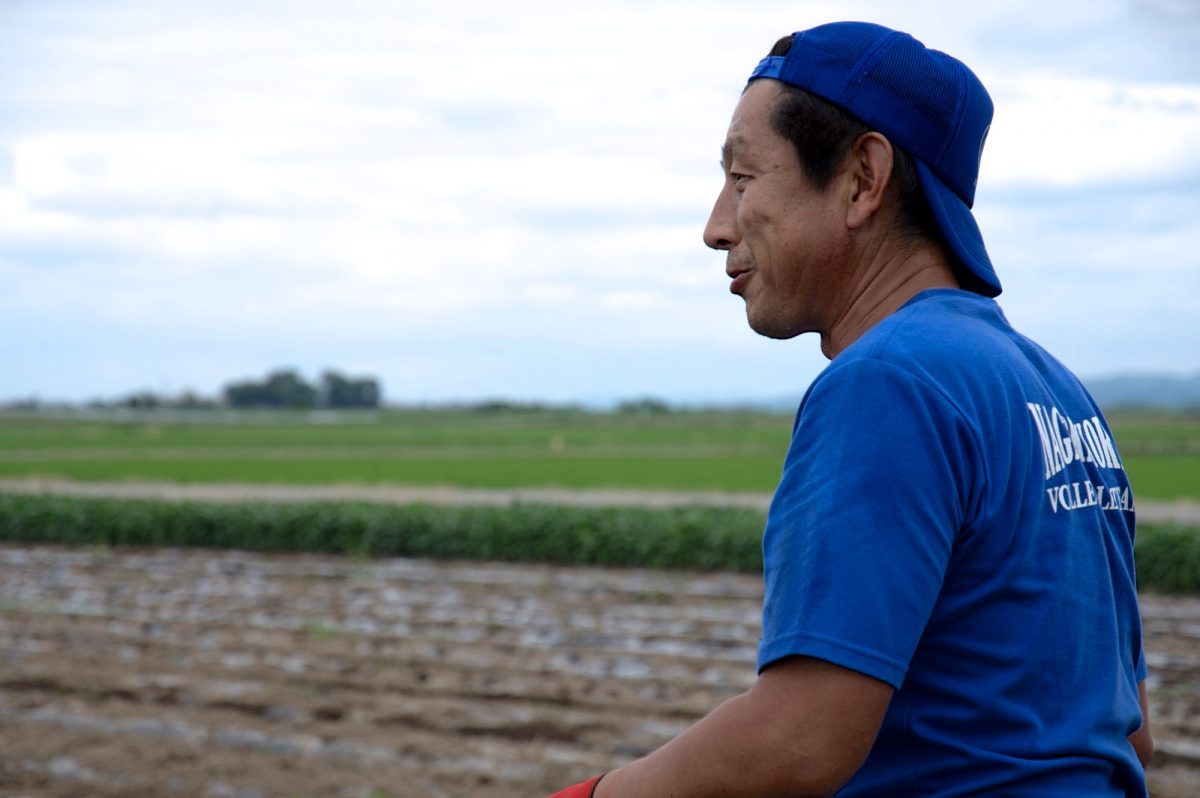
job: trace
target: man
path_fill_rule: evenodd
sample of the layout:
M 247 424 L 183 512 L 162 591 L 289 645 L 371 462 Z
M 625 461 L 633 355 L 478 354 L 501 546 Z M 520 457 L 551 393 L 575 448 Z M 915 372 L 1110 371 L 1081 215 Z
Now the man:
M 764 532 L 765 601 L 757 683 L 651 755 L 558 795 L 605 798 L 736 796 L 1146 796 L 1143 767 L 1151 751 L 1132 557 L 1133 501 L 1108 425 L 1076 378 L 1038 346 L 1011 329 L 994 300 L 1001 288 L 970 210 L 993 105 L 981 83 L 964 65 L 904 34 L 864 23 L 835 23 L 788 36 L 759 64 L 735 109 L 723 153 L 724 183 L 703 236 L 710 247 L 726 252 L 732 291 L 744 299 L 750 327 L 776 339 L 816 331 L 830 364 L 811 386 L 799 408 L 791 446 Z

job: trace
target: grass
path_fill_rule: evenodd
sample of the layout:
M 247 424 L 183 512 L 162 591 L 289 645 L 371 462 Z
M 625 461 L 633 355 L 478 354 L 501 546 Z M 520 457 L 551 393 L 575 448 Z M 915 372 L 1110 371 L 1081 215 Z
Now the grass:
M 1124 455 L 1123 461 L 1135 494 L 1140 499 L 1174 500 L 1179 499 L 1200 499 L 1200 454 L 1161 454 L 1157 455 Z
M 766 446 L 778 449 L 791 429 L 791 414 L 772 414 L 744 411 L 684 412 L 656 415 L 595 413 L 573 410 L 489 413 L 448 410 L 379 411 L 376 415 L 290 412 L 199 413 L 189 417 L 148 412 L 130 416 L 58 417 L 23 414 L 0 414 L 0 451 L 15 449 L 153 449 L 408 448 L 465 448 L 549 450 L 553 447 L 588 450 L 605 447 L 718 446 Z
M 700 507 L 663 509 L 566 507 L 530 504 L 501 507 L 390 506 L 332 503 L 280 504 L 216 504 L 0 495 L 0 541 L 88 546 L 174 546 L 286 552 L 312 552 L 362 556 L 391 556 L 761 572 L 762 513 L 749 510 Z M 1200 592 L 1200 529 L 1165 526 L 1140 527 L 1136 547 L 1139 587 L 1169 592 Z
M 1148 452 L 1189 450 L 1194 453 L 1200 450 L 1200 415 L 1154 411 L 1133 412 L 1129 411 L 1118 411 L 1107 416 L 1120 447 L 1128 454 L 1138 454 Z
M 448 411 L 383 412 L 375 416 L 324 416 L 335 423 L 312 423 L 308 414 L 209 415 L 208 423 L 171 421 L 146 413 L 140 421 L 0 416 L 0 477 L 58 477 L 88 481 L 127 480 L 275 483 L 391 483 L 499 488 L 539 486 L 698 489 L 767 492 L 776 486 L 791 427 L 791 416 L 743 412 L 700 412 L 659 415 L 611 414 L 559 411 L 487 413 Z
M 554 486 L 568 488 L 609 487 L 770 492 L 777 482 L 791 431 L 792 415 L 739 411 L 702 411 L 649 414 L 590 413 L 570 408 L 532 411 L 401 410 L 313 414 L 305 412 L 223 412 L 112 414 L 88 417 L 0 414 L 0 477 L 55 477 L 93 481 L 128 480 L 270 483 L 274 484 L 385 483 L 497 488 Z M 1111 417 L 1114 433 L 1137 496 L 1142 499 L 1200 498 L 1200 417 L 1128 413 Z
M 265 484 L 397 483 L 411 485 L 449 485 L 484 488 L 511 488 L 537 486 L 576 488 L 624 487 L 628 488 L 768 492 L 778 483 L 783 454 L 774 455 L 732 454 L 703 457 L 677 457 L 629 454 L 622 456 L 509 456 L 405 459 L 391 458 L 328 460 L 244 459 L 162 460 L 130 459 L 71 460 L 33 463 L 0 462 L 0 477 L 60 477 L 85 481 L 136 480 L 183 482 L 239 482 Z

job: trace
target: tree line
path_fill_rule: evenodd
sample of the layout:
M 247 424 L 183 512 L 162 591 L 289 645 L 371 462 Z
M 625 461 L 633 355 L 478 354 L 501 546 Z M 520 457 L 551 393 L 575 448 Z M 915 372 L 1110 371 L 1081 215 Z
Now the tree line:
M 315 383 L 307 382 L 295 369 L 279 369 L 270 372 L 261 380 L 248 379 L 226 383 L 219 397 L 203 396 L 188 389 L 174 396 L 147 390 L 140 390 L 112 400 L 95 399 L 86 403 L 88 408 L 175 409 L 256 408 L 324 409 L 379 408 L 383 399 L 379 381 L 372 377 L 349 377 L 335 370 L 325 370 Z M 44 405 L 35 398 L 3 403 L 0 408 L 14 410 L 38 410 Z
M 370 377 L 351 378 L 331 370 L 324 371 L 317 384 L 309 384 L 297 371 L 287 369 L 270 372 L 263 381 L 249 380 L 227 384 L 223 391 L 225 405 L 237 408 L 376 408 L 380 406 L 382 395 L 378 380 Z

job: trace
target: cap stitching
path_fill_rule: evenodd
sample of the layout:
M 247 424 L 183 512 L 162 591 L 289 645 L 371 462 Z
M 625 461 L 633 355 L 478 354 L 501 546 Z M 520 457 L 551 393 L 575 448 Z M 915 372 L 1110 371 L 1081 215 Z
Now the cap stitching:
M 956 84 L 955 105 L 951 115 L 949 130 L 951 135 L 943 137 L 938 149 L 937 160 L 938 167 L 936 171 L 943 180 L 943 163 L 946 153 L 950 148 L 952 143 L 957 141 L 963 132 L 961 127 L 966 105 L 965 101 L 967 93 L 966 76 L 961 68 L 952 70 Z M 947 58 L 952 58 L 939 51 L 933 51 Z M 956 194 L 958 189 L 954 189 Z
M 863 53 L 855 63 L 844 86 L 847 102 L 851 101 L 850 89 L 853 85 L 853 90 L 856 97 L 860 87 L 866 82 L 868 72 L 872 70 L 878 63 L 882 55 L 883 46 L 905 36 L 901 31 L 890 31 L 875 40 Z

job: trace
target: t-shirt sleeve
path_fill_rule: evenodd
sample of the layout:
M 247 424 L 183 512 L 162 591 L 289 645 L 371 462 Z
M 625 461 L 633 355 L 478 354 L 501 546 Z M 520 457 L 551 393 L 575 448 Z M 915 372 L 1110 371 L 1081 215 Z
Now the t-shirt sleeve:
M 938 390 L 888 362 L 866 359 L 830 366 L 812 386 L 801 405 L 782 477 L 769 513 L 763 539 L 765 589 L 762 636 L 758 656 L 759 671 L 783 657 L 799 655 L 819 658 L 873 677 L 899 688 L 941 588 L 957 532 L 963 525 L 975 479 L 973 433 L 949 400 Z

